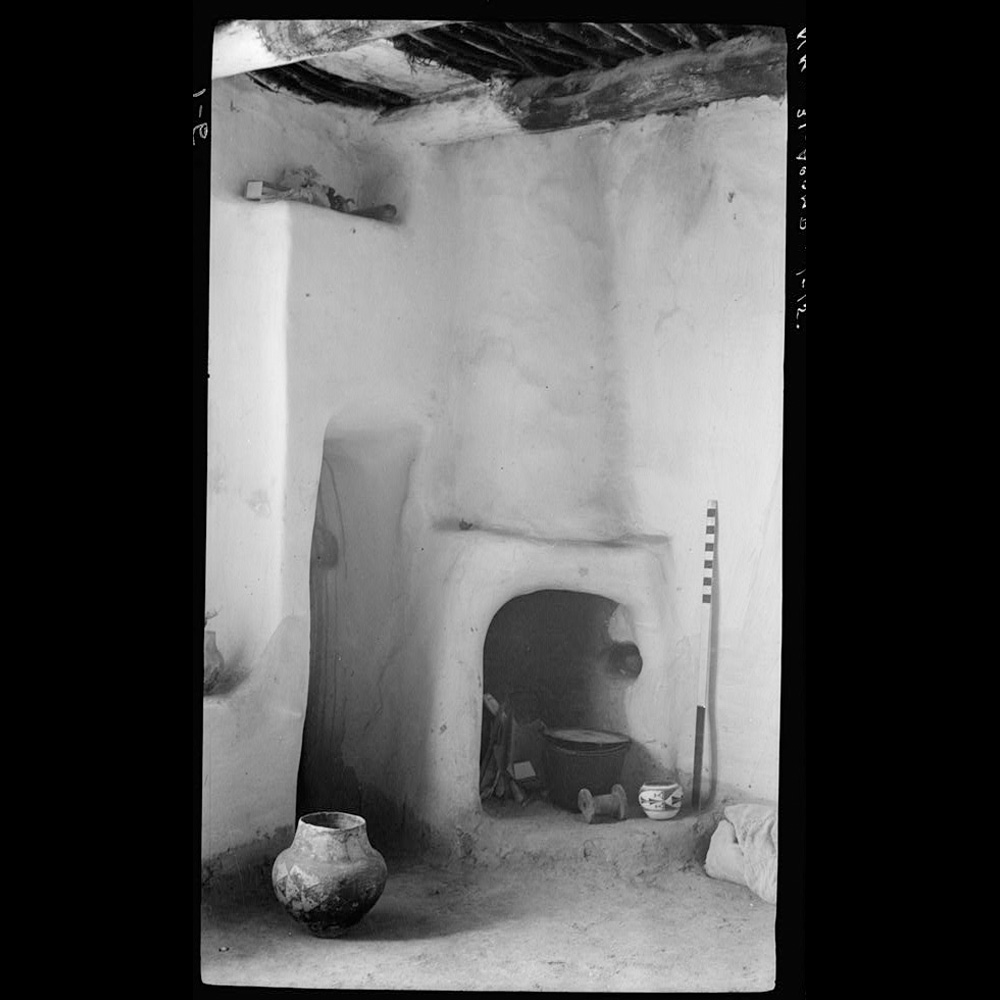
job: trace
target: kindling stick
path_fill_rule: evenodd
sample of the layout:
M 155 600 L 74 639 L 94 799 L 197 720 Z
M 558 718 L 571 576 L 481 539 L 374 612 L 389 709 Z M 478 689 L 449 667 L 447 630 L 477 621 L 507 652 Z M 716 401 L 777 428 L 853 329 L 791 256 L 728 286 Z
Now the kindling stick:
M 692 807 L 696 810 L 700 808 L 703 765 L 703 755 L 707 709 L 713 616 L 714 571 L 716 555 L 717 500 L 709 500 L 707 504 L 704 555 L 700 654 L 695 737 L 692 794 Z

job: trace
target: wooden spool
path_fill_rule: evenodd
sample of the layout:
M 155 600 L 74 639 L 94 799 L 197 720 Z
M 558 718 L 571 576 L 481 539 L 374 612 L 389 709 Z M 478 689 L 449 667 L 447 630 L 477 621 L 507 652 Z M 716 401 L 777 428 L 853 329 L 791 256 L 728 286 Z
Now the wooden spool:
M 610 794 L 595 796 L 586 788 L 580 790 L 578 797 L 578 807 L 585 821 L 589 824 L 593 822 L 596 816 L 607 816 L 621 821 L 625 818 L 627 805 L 626 794 L 621 784 L 614 784 Z

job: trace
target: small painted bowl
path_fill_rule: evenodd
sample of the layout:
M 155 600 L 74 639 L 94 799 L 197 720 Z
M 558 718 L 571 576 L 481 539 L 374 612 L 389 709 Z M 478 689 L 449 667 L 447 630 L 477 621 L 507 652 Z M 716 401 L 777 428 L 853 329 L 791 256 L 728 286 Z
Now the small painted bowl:
M 649 819 L 662 820 L 673 818 L 680 810 L 682 802 L 683 792 L 681 785 L 675 782 L 647 782 L 639 789 L 639 804 Z

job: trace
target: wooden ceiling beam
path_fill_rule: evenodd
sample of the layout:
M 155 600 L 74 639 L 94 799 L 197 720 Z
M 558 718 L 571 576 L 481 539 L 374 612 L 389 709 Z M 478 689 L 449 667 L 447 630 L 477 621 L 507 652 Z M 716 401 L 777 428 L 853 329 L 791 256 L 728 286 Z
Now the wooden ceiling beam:
M 512 53 L 504 51 L 497 42 L 491 39 L 483 39 L 482 35 L 469 30 L 464 26 L 454 26 L 435 33 L 439 37 L 444 35 L 448 40 L 458 44 L 460 48 L 464 45 L 486 53 L 493 58 L 494 62 L 500 60 L 500 69 L 505 69 L 509 72 L 513 71 L 520 75 L 525 68 L 532 72 L 523 61 L 515 57 Z
M 444 144 L 518 131 L 549 132 L 599 123 L 634 120 L 648 115 L 683 112 L 717 102 L 763 96 L 779 99 L 786 95 L 787 47 L 785 40 L 753 34 L 716 43 L 706 50 L 685 49 L 655 57 L 631 60 L 605 71 L 578 71 L 558 78 L 524 79 L 497 89 L 484 86 L 479 92 L 448 101 L 426 103 L 384 113 L 377 119 L 378 127 L 398 129 L 399 134 L 430 144 Z
M 514 58 L 528 71 L 528 75 L 535 76 L 546 76 L 551 75 L 550 64 L 544 66 L 535 60 L 531 51 L 519 40 L 515 42 L 510 39 L 509 35 L 491 25 L 488 31 L 480 26 L 468 25 L 465 30 L 476 38 L 485 36 L 509 56 Z
M 658 27 L 684 44 L 700 51 L 703 47 L 701 40 L 697 34 L 688 24 L 660 23 L 650 26 L 654 28 Z M 640 29 L 646 26 L 641 24 L 632 24 L 629 28 Z
M 562 53 L 596 69 L 604 69 L 604 63 L 587 47 L 579 43 L 576 39 L 563 34 L 554 32 L 549 28 L 540 24 L 533 24 L 529 22 L 512 22 L 511 27 L 535 40 L 544 47 L 552 49 L 556 53 Z
M 627 49 L 642 56 L 652 54 L 661 54 L 663 49 L 655 49 L 643 40 L 631 33 L 621 24 L 597 23 L 591 22 L 592 26 Z
M 251 71 L 247 75 L 258 84 L 271 91 L 291 94 L 299 99 L 315 103 L 329 102 L 362 108 L 379 109 L 390 107 L 404 107 L 413 103 L 412 98 L 376 84 L 348 80 L 318 69 L 304 62 Z
M 582 68 L 579 59 L 545 47 L 540 43 L 516 31 L 511 25 L 491 22 L 489 26 L 490 33 L 509 48 L 530 61 L 540 69 L 536 75 L 543 76 L 559 75 L 565 72 Z
M 425 58 L 444 66 L 449 66 L 484 81 L 495 73 L 495 62 L 480 56 L 474 50 L 460 49 L 458 45 L 447 42 L 437 36 L 432 38 L 422 34 L 414 34 L 402 39 L 395 39 L 393 44 L 401 47 L 404 52 L 409 51 L 421 58 Z
M 593 38 L 594 33 L 600 40 L 601 34 L 581 23 L 565 22 L 547 22 L 547 28 L 570 40 L 585 50 L 596 54 L 600 68 L 608 68 L 608 61 L 619 58 L 611 53 Z
M 536 55 L 543 54 L 545 59 L 550 63 L 573 70 L 578 70 L 587 65 L 599 67 L 599 62 L 593 57 L 588 55 L 586 59 L 565 47 L 546 40 L 544 31 L 540 28 L 530 29 L 518 23 L 505 22 L 505 27 L 512 37 L 516 37 L 521 44 L 532 48 Z
M 655 25 L 632 23 L 621 25 L 625 30 L 660 53 L 675 51 L 686 46 L 678 38 L 659 29 Z
M 448 21 L 408 20 L 234 20 L 217 27 L 214 33 L 212 78 L 216 79 L 246 72 L 291 64 L 350 49 L 369 41 L 453 23 Z
M 726 40 L 733 34 L 724 25 L 714 24 L 704 24 L 704 27 L 717 39 L 722 40 Z
M 629 61 L 602 73 L 580 72 L 554 80 L 523 80 L 512 86 L 503 96 L 503 110 L 517 119 L 522 129 L 530 131 L 550 131 L 604 121 L 628 121 L 649 115 L 681 111 L 719 101 L 758 96 L 780 97 L 786 93 L 787 45 L 771 38 L 750 36 L 717 43 L 708 51 L 686 50 L 646 59 Z

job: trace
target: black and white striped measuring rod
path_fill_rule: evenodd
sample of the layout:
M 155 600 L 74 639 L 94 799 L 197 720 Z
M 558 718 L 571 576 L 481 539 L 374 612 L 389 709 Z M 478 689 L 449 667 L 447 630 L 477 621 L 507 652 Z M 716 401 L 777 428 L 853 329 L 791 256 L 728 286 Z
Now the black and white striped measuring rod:
M 703 570 L 703 589 L 702 600 L 703 604 L 710 605 L 712 601 L 714 573 L 716 550 L 716 532 L 717 502 L 711 499 L 707 505 L 705 544 Z
M 713 586 L 716 560 L 717 528 L 717 501 L 710 499 L 707 503 L 703 568 L 702 614 L 698 688 L 696 714 L 692 791 L 692 805 L 697 811 L 702 805 L 702 784 L 710 782 L 710 771 L 705 769 L 704 749 L 707 715 L 711 646 Z

